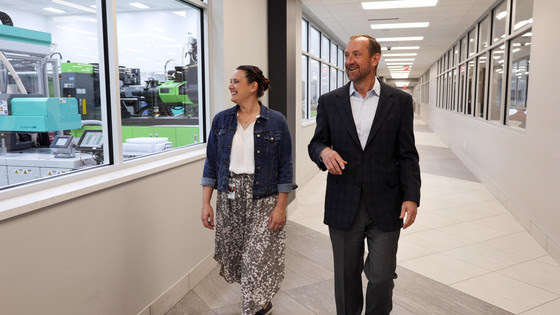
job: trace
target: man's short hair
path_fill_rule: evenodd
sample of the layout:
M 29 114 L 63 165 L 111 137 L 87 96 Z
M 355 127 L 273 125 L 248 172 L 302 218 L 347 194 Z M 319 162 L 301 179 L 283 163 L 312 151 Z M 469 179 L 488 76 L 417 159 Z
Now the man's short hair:
M 351 36 L 350 40 L 353 40 L 362 37 L 367 39 L 368 41 L 368 45 L 369 57 L 371 57 L 377 53 L 381 55 L 381 48 L 380 44 L 376 41 L 376 39 L 369 35 L 365 34 L 357 34 L 359 35 L 355 35 Z

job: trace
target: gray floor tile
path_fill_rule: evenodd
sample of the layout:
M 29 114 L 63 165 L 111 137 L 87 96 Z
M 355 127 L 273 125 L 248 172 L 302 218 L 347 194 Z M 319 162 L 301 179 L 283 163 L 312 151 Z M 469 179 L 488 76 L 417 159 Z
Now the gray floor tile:
M 196 293 L 211 309 L 215 309 L 236 303 L 240 303 L 241 289 L 240 285 L 236 283 L 228 284 L 219 274 L 219 270 L 220 266 L 218 266 L 193 289 Z
M 288 295 L 313 312 L 317 314 L 336 314 L 336 308 L 334 298 L 334 283 L 332 279 L 318 283 L 286 291 Z
M 216 314 L 194 291 L 190 291 L 187 295 L 180 300 L 166 315 L 212 315 Z
M 329 270 L 333 270 L 333 259 L 331 246 L 329 237 L 325 235 L 302 226 L 294 222 L 290 221 L 286 226 L 287 237 L 286 240 L 286 247 L 302 255 Z
M 420 158 L 420 168 L 423 173 L 455 178 L 469 181 L 480 182 L 465 165 L 452 153 L 450 149 L 438 147 L 421 145 L 417 145 Z
M 398 278 L 395 282 L 394 297 L 394 304 L 399 305 L 399 307 L 415 314 L 473 314 L 481 315 L 485 314 L 492 315 L 512 314 L 508 312 L 476 298 L 435 281 L 402 267 L 397 267 Z
M 289 248 L 286 248 L 286 263 L 285 268 L 286 272 L 286 276 L 282 284 L 282 290 L 289 290 L 295 288 L 312 284 L 330 279 L 333 279 L 333 272 L 330 270 L 314 262 L 308 258 Z

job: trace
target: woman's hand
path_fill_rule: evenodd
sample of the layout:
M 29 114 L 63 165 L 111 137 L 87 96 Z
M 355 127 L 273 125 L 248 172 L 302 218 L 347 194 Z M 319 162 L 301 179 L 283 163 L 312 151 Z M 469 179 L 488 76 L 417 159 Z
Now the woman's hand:
M 279 229 L 285 224 L 286 220 L 286 208 L 278 205 L 276 205 L 270 215 L 269 220 L 268 228 L 271 230 L 277 231 Z
M 207 204 L 203 204 L 202 208 L 201 215 L 202 222 L 204 226 L 205 227 L 209 229 L 214 229 L 214 212 L 212 207 L 209 203 Z

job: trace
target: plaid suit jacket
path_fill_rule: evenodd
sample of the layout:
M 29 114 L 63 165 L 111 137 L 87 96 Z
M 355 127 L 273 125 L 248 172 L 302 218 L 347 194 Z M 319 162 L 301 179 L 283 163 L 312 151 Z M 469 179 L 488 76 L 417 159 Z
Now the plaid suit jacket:
M 324 148 L 329 147 L 336 151 L 348 163 L 342 175 L 328 174 L 326 191 L 324 223 L 334 228 L 341 229 L 348 229 L 353 222 L 358 210 L 360 198 L 365 198 L 369 216 L 382 231 L 393 231 L 402 227 L 402 219 L 399 219 L 402 202 L 413 201 L 420 205 L 420 180 L 419 157 L 415 145 L 413 130 L 413 114 L 412 97 L 405 92 L 381 83 L 380 99 L 365 149 L 361 147 L 352 114 L 349 92 L 349 84 L 321 96 L 318 102 L 315 133 L 308 147 L 309 156 L 323 172 L 327 169 L 320 159 L 320 153 Z

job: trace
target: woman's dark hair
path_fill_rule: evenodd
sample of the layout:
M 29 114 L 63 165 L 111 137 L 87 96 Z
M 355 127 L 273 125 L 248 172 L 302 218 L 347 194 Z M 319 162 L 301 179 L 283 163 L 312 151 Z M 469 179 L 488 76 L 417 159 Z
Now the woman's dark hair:
M 270 87 L 270 80 L 264 76 L 262 70 L 255 66 L 249 65 L 241 65 L 237 67 L 237 70 L 241 70 L 245 71 L 246 78 L 249 83 L 256 82 L 258 83 L 257 95 L 259 98 L 263 96 L 265 91 Z

